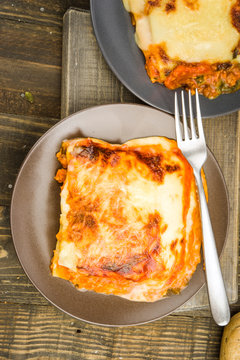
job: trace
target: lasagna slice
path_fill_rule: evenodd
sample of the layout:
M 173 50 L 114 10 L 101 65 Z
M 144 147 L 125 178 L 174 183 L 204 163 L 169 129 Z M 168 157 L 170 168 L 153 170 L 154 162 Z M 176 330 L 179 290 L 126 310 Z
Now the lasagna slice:
M 90 290 L 100 293 L 117 295 L 131 300 L 153 302 L 171 293 L 179 293 L 188 283 L 200 260 L 201 236 L 201 226 L 198 200 L 193 170 L 178 148 L 176 142 L 163 137 L 151 137 L 128 141 L 121 145 L 113 145 L 103 141 L 91 138 L 81 138 L 63 141 L 61 148 L 57 155 L 62 167 L 56 174 L 56 180 L 63 184 L 61 190 L 61 206 L 60 229 L 57 235 L 57 243 L 51 265 L 52 275 L 68 280 L 79 289 Z
M 137 44 L 143 52 L 146 60 L 146 70 L 152 82 L 158 82 L 170 89 L 181 87 L 190 89 L 193 94 L 196 89 L 205 96 L 211 99 L 223 93 L 229 93 L 240 89 L 240 0 L 234 0 L 123 0 L 126 9 L 131 13 L 133 22 L 136 30 L 135 35 Z

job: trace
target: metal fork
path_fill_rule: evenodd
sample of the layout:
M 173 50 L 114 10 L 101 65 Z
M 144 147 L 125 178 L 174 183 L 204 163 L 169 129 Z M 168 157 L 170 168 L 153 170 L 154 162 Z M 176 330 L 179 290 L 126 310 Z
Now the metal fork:
M 223 280 L 213 232 L 210 218 L 201 177 L 201 169 L 207 158 L 207 150 L 203 128 L 199 102 L 198 93 L 196 89 L 196 101 L 197 123 L 198 136 L 197 136 L 193 117 L 191 97 L 191 93 L 189 90 L 189 106 L 190 128 L 190 135 L 188 128 L 185 107 L 184 95 L 182 90 L 181 96 L 182 100 L 182 106 L 183 138 L 180 122 L 177 93 L 175 93 L 175 122 L 177 142 L 178 146 L 192 167 L 198 188 L 200 202 L 203 240 L 203 250 L 207 285 L 209 301 L 212 315 L 216 323 L 221 326 L 225 326 L 230 321 L 230 312 L 228 300 Z

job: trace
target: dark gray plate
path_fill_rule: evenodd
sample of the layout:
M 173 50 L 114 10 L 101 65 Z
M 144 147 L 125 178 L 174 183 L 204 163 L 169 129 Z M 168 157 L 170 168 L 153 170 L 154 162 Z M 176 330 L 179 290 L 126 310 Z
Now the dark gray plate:
M 113 326 L 119 326 L 145 323 L 159 318 L 168 314 L 180 306 L 199 290 L 205 281 L 201 264 L 197 269 L 189 284 L 180 295 L 175 295 L 153 303 L 143 303 L 133 302 L 116 297 L 98 294 L 91 292 L 81 292 L 77 290 L 67 281 L 52 277 L 49 268 L 50 263 L 56 243 L 56 236 L 59 226 L 60 198 L 60 187 L 54 179 L 56 171 L 60 166 L 55 157 L 63 139 L 77 137 L 96 137 L 114 143 L 121 143 L 133 138 L 162 135 L 171 138 L 175 138 L 174 119 L 170 116 L 150 107 L 139 105 L 118 104 L 95 107 L 79 112 L 60 122 L 43 135 L 29 153 L 22 166 L 16 181 L 11 204 L 11 226 L 14 244 L 20 261 L 28 277 L 39 291 L 53 304 L 67 313 L 79 319 L 94 323 Z M 219 253 L 221 252 L 226 236 L 228 220 L 228 197 L 222 174 L 212 154 L 210 152 L 205 168 L 209 191 L 209 208 Z
M 124 8 L 121 0 L 90 0 L 92 21 L 96 37 L 104 57 L 112 70 L 122 83 L 133 93 L 139 98 L 145 102 L 168 113 L 174 114 L 174 91 L 169 90 L 162 85 L 156 83 L 152 84 L 147 75 L 145 68 L 145 61 L 142 53 L 137 46 L 134 39 L 134 29 L 131 23 L 129 14 Z M 201 95 L 200 98 L 202 113 L 202 117 L 211 117 L 224 114 L 231 112 L 236 111 L 240 108 L 240 91 L 220 96 L 214 100 L 209 100 Z

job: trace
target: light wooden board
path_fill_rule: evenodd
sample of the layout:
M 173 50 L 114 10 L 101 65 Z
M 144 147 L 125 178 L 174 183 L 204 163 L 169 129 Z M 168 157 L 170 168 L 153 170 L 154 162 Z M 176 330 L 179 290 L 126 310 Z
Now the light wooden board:
M 93 31 L 89 12 L 85 12 L 71 9 L 64 15 L 63 36 L 62 91 L 61 112 L 63 118 L 79 110 L 88 107 L 99 104 L 122 102 L 141 102 L 123 86 L 114 75 L 109 68 L 104 59 L 97 44 Z M 238 194 L 239 172 L 239 119 L 236 112 L 234 114 L 204 120 L 204 126 L 208 145 L 213 152 L 223 171 L 228 189 L 230 201 L 230 221 L 228 235 L 226 245 L 221 258 L 222 270 L 230 303 L 236 302 L 238 298 L 237 269 L 238 255 Z M 208 300 L 206 290 L 204 287 L 199 293 L 179 309 L 180 311 L 185 310 L 200 309 L 204 307 L 208 307 Z

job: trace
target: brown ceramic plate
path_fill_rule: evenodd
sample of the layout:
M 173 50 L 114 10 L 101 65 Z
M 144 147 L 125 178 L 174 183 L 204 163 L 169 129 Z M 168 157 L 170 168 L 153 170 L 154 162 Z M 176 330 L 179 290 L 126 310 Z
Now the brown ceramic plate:
M 14 244 L 20 261 L 27 275 L 35 286 L 49 301 L 60 309 L 76 318 L 93 323 L 112 326 L 122 326 L 139 324 L 155 320 L 168 314 L 183 304 L 201 288 L 205 281 L 202 265 L 198 267 L 188 286 L 178 295 L 174 295 L 154 303 L 134 302 L 110 295 L 103 295 L 92 292 L 81 292 L 77 290 L 67 281 L 52 277 L 50 272 L 49 267 L 56 241 L 55 237 L 59 226 L 60 200 L 60 187 L 53 178 L 59 165 L 55 157 L 63 139 L 77 137 L 96 137 L 114 143 L 121 143 L 133 138 L 152 136 L 166 136 L 170 138 L 175 138 L 174 118 L 148 106 L 123 104 L 94 107 L 75 114 L 60 122 L 43 135 L 29 153 L 20 170 L 13 193 L 11 208 L 11 225 Z M 209 192 L 209 208 L 219 254 L 222 250 L 226 236 L 228 221 L 228 200 L 226 188 L 223 177 L 214 156 L 209 152 L 205 168 Z

